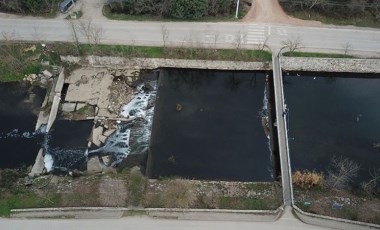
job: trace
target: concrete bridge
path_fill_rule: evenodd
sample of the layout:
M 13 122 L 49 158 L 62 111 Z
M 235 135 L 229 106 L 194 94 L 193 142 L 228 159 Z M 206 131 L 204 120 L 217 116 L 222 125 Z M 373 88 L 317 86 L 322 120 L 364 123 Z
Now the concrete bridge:
M 276 117 L 276 125 L 278 133 L 279 149 L 280 156 L 281 174 L 283 193 L 284 206 L 293 206 L 293 196 L 292 183 L 290 161 L 288 143 L 287 129 L 286 118 L 287 115 L 286 110 L 285 98 L 284 97 L 282 71 L 281 67 L 280 60 L 281 51 L 275 50 L 272 55 L 273 74 L 274 82 L 275 99 Z

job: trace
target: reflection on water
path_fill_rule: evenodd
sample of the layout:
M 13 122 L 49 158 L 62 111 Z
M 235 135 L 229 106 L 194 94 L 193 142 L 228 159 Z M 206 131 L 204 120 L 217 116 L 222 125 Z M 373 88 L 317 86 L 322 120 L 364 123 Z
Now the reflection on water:
M 336 75 L 330 73 L 320 74 L 305 73 L 300 76 L 296 73 L 284 77 L 286 103 L 289 109 L 289 115 L 288 119 L 290 155 L 293 169 L 325 170 L 332 156 L 344 156 L 358 163 L 360 168 L 359 180 L 368 178 L 368 169 L 380 167 L 380 102 L 379 98 L 380 92 L 380 76 L 344 74 Z M 371 78 L 352 78 L 354 77 L 373 77 Z
M 148 169 L 150 176 L 156 178 L 162 176 L 178 176 L 188 178 L 251 181 L 272 181 L 270 154 L 268 146 L 268 140 L 263 130 L 261 115 L 263 108 L 263 98 L 265 87 L 265 73 L 221 71 L 189 70 L 173 70 L 166 70 L 160 75 L 151 142 L 151 151 Z

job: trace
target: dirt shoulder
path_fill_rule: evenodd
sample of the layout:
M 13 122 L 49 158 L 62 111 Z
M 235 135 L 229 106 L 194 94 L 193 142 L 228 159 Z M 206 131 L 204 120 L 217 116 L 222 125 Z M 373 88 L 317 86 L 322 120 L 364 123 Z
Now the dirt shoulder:
M 287 15 L 283 10 L 278 1 L 279 0 L 252 0 L 252 6 L 250 10 L 242 20 L 243 22 L 252 23 L 270 23 L 287 24 L 303 26 L 321 26 L 323 23 L 316 21 L 310 21 L 298 19 Z
M 357 221 L 380 224 L 380 196 L 367 196 L 363 194 L 357 194 L 347 191 L 338 191 L 323 189 L 312 189 L 308 190 L 297 188 L 295 188 L 295 194 L 296 205 L 304 211 L 311 213 Z

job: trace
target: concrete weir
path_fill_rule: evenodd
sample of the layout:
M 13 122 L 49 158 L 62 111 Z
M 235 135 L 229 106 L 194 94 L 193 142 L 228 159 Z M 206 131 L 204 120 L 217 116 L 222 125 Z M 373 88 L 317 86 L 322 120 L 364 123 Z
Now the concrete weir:
M 48 132 L 52 126 L 55 120 L 57 115 L 60 102 L 61 94 L 64 82 L 64 68 L 61 68 L 60 72 L 58 77 L 54 83 L 55 83 L 52 87 L 51 93 L 47 97 L 47 101 L 43 103 L 53 102 L 52 103 L 52 104 L 50 112 L 48 118 L 45 117 L 43 111 L 40 112 L 36 127 L 36 131 L 38 129 L 44 124 L 46 125 L 46 130 L 44 131 Z M 41 148 L 38 153 L 34 164 L 31 170 L 31 171 L 28 175 L 31 177 L 40 176 L 43 172 L 45 167 L 44 162 L 44 157 L 43 148 Z

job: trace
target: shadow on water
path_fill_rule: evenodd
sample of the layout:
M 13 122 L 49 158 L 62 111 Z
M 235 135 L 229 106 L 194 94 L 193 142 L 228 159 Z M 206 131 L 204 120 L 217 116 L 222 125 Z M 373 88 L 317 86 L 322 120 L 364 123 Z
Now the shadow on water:
M 9 82 L 7 83 L 0 83 L 0 137 L 1 155 L 0 168 L 14 168 L 24 166 L 28 166 L 33 164 L 38 151 L 43 140 L 43 135 L 39 132 L 35 132 L 35 127 L 39 110 L 41 106 L 46 93 L 45 89 L 27 84 L 23 82 Z
M 368 170 L 372 168 L 380 168 L 380 131 L 379 127 L 380 121 L 380 75 L 350 74 L 316 73 L 303 73 L 299 74 L 292 73 L 284 77 L 285 95 L 289 110 L 289 142 L 292 170 L 303 169 L 325 171 L 332 156 L 349 158 L 360 165 L 360 172 L 356 181 L 367 180 L 369 176 Z
M 170 69 L 162 71 L 159 79 L 157 100 L 154 115 L 151 143 L 148 165 L 148 175 L 154 178 L 170 176 L 178 176 L 186 178 L 250 181 L 273 181 L 272 174 L 271 154 L 267 138 L 263 130 L 261 115 L 263 108 L 263 103 L 265 87 L 265 74 L 261 72 L 245 72 L 194 70 L 185 70 Z

